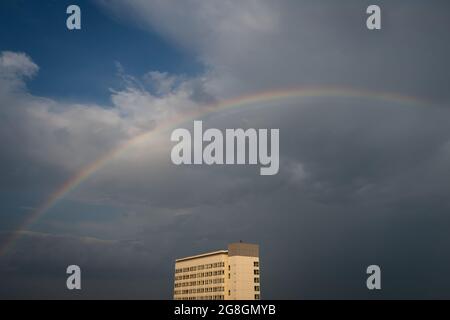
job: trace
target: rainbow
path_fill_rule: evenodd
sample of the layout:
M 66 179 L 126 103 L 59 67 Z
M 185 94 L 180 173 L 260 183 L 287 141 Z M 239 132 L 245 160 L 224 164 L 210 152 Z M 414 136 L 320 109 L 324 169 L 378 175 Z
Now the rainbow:
M 178 115 L 162 122 L 155 128 L 131 138 L 84 167 L 78 172 L 70 178 L 57 189 L 36 209 L 23 221 L 19 227 L 0 247 L 0 256 L 5 254 L 21 236 L 21 231 L 27 230 L 31 225 L 68 194 L 107 163 L 126 151 L 130 147 L 148 139 L 157 132 L 162 132 L 175 126 L 187 121 L 210 114 L 220 112 L 226 109 L 237 108 L 253 105 L 279 101 L 284 99 L 326 97 L 345 98 L 360 98 L 397 103 L 401 105 L 412 105 L 421 106 L 432 105 L 431 103 L 411 96 L 384 92 L 378 92 L 348 88 L 334 87 L 306 87 L 302 88 L 295 88 L 275 90 L 259 92 L 255 94 L 246 95 L 210 104 L 196 110 Z

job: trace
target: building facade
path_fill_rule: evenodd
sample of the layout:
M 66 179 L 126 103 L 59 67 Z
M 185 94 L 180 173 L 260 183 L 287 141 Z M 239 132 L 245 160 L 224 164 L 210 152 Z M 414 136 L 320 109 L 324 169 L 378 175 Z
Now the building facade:
M 261 296 L 260 279 L 259 245 L 239 242 L 228 245 L 228 250 L 221 250 L 197 255 L 178 259 L 175 262 L 174 295 L 174 300 L 259 300 Z

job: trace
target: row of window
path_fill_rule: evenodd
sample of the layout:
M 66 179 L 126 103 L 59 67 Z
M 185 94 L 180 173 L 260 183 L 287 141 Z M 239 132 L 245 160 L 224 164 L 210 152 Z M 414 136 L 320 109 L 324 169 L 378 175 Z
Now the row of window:
M 224 278 L 215 278 L 217 279 L 212 279 L 202 280 L 187 282 L 175 283 L 174 287 L 176 288 L 190 286 L 194 286 L 214 284 L 224 283 Z M 260 282 L 260 279 L 257 277 L 254 278 L 254 283 L 257 284 L 261 283 Z
M 187 275 L 183 275 L 175 276 L 175 281 L 190 279 L 200 278 L 214 276 L 224 275 L 224 270 L 218 270 L 214 271 L 204 272 L 193 274 Z
M 176 288 L 181 287 L 190 286 L 201 285 L 216 284 L 220 283 L 224 283 L 224 278 L 215 278 L 217 279 L 212 279 L 193 281 L 189 282 L 175 283 L 174 287 Z
M 199 270 L 209 269 L 214 268 L 225 267 L 225 262 L 221 261 L 222 262 L 218 262 L 209 264 L 205 264 L 196 266 L 181 268 L 176 269 L 175 272 L 176 273 L 187 272 L 191 272 Z M 254 261 L 254 267 L 259 267 L 259 263 L 258 261 Z
M 207 293 L 210 292 L 222 292 L 224 291 L 224 287 L 209 287 L 205 288 L 201 288 L 193 289 L 186 290 L 188 289 L 180 290 L 174 290 L 174 295 L 185 294 Z
M 207 264 L 189 267 L 181 268 L 179 268 L 175 270 L 175 273 L 187 272 L 191 272 L 199 270 L 210 269 L 214 268 L 225 267 L 225 263 L 223 262 L 217 262 L 215 263 Z
M 224 287 L 220 286 L 218 287 L 212 287 L 200 288 L 188 289 L 178 290 L 174 290 L 174 295 L 183 294 L 192 294 L 208 292 L 222 292 L 224 291 Z M 260 286 L 254 286 L 254 291 L 259 292 L 260 290 Z M 231 295 L 231 291 L 229 289 L 228 291 L 228 295 Z
M 224 296 L 222 295 L 214 295 L 210 296 L 201 296 L 187 297 L 175 298 L 175 300 L 224 300 Z M 254 296 L 255 300 L 260 300 L 260 294 L 255 294 Z
M 175 300 L 224 300 L 224 296 L 222 295 L 214 295 L 210 296 L 206 296 L 190 297 L 175 298 Z

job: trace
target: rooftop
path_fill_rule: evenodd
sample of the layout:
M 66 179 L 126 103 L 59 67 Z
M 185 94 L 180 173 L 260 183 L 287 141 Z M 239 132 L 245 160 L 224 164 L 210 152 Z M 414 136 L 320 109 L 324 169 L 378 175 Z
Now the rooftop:
M 215 255 L 224 254 L 228 254 L 228 250 L 220 250 L 212 252 L 197 255 L 185 257 L 183 258 L 176 259 L 176 262 L 179 262 L 194 259 L 210 256 Z

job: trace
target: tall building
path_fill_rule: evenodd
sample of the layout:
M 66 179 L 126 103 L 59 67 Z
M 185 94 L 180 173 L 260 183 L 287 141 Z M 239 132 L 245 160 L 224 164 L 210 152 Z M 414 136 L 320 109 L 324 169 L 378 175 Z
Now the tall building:
M 259 245 L 239 242 L 228 245 L 228 250 L 221 250 L 197 255 L 178 259 L 175 262 L 174 295 L 175 300 L 260 300 L 260 278 Z

